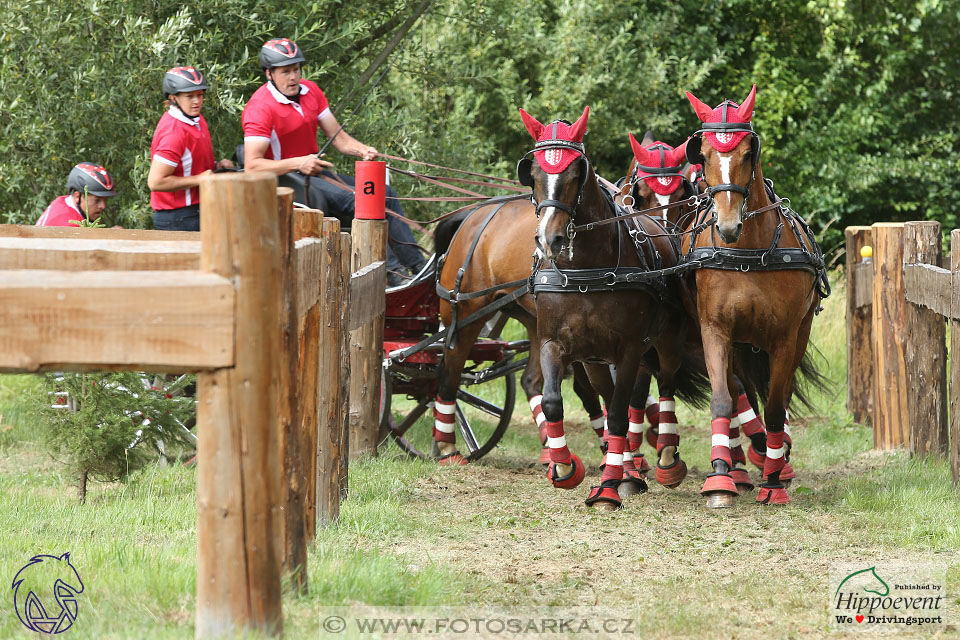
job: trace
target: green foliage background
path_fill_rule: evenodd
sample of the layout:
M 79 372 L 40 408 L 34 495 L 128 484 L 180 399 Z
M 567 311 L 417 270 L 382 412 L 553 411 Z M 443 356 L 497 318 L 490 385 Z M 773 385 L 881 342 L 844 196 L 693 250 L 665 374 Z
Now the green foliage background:
M 347 127 L 355 136 L 389 153 L 508 175 L 530 142 L 515 112 L 521 105 L 540 119 L 576 118 L 588 103 L 592 110 L 588 150 L 600 172 L 615 179 L 625 171 L 630 158 L 626 132 L 653 129 L 660 140 L 679 145 L 698 125 L 683 93 L 688 89 L 709 104 L 742 99 L 754 82 L 758 87 L 755 126 L 763 141 L 764 172 L 820 232 L 827 249 L 838 246 L 843 226 L 882 220 L 935 219 L 949 229 L 960 225 L 951 196 L 960 184 L 958 100 L 960 96 L 960 4 L 943 1 L 742 0 L 649 2 L 601 0 L 436 0 L 392 58 L 392 72 Z M 205 109 L 218 157 L 229 156 L 242 137 L 239 121 L 244 102 L 262 81 L 256 59 L 260 43 L 271 37 L 288 36 L 298 40 L 310 62 L 304 74 L 324 87 L 342 123 L 365 88 L 343 103 L 359 77 L 421 0 L 325 0 L 263 4 L 249 0 L 201 0 L 187 5 L 170 0 L 25 0 L 0 6 L 0 222 L 33 223 L 50 200 L 62 193 L 70 166 L 83 158 L 104 163 L 117 177 L 122 195 L 106 210 L 110 223 L 150 227 L 146 174 L 152 131 L 163 110 L 159 84 L 164 70 L 176 64 L 196 64 L 213 81 Z M 412 217 L 437 215 L 442 211 L 435 205 L 411 208 Z M 407 193 L 423 189 L 398 176 L 394 186 Z M 352 159 L 334 157 L 342 171 L 351 173 Z

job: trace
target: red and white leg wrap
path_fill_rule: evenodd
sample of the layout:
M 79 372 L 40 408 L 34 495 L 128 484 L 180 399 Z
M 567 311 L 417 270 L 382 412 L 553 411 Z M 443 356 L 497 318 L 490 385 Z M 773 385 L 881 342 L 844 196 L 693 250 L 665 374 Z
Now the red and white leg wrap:
M 660 407 L 656 399 L 651 394 L 647 399 L 645 410 L 646 417 L 652 427 L 657 427 L 659 423 L 659 419 Z
M 764 430 L 763 424 L 750 404 L 745 392 L 738 397 L 738 417 L 740 425 L 744 434 L 749 437 Z
M 712 437 L 711 461 L 718 460 L 723 460 L 731 467 L 733 466 L 730 449 L 730 418 L 717 417 L 711 421 Z
M 784 440 L 787 445 L 792 446 L 792 442 L 790 424 L 790 417 L 789 410 L 785 409 L 784 432 Z
M 542 394 L 532 396 L 529 400 L 529 405 L 532 412 L 533 418 L 538 428 L 542 427 L 546 420 L 542 408 Z
M 729 443 L 732 460 L 736 463 L 746 463 L 746 458 L 742 447 L 740 435 L 740 421 L 736 416 L 730 419 L 729 432 Z
M 607 442 L 608 448 L 604 458 L 605 462 L 601 480 L 603 482 L 608 480 L 621 481 L 623 477 L 624 467 L 624 451 L 626 443 L 626 437 L 610 435 Z
M 675 413 L 675 402 L 672 397 L 661 397 L 659 404 L 659 432 L 657 442 L 657 452 L 660 453 L 664 447 L 671 446 L 675 447 L 679 445 L 678 425 Z
M 783 432 L 767 432 L 767 447 L 763 475 L 767 477 L 772 473 L 781 471 L 784 466 L 784 457 L 785 449 L 783 445 L 784 436 Z
M 434 411 L 435 423 L 433 433 L 435 441 L 440 442 L 455 443 L 455 419 L 456 402 L 445 402 L 438 397 L 435 402 Z
M 630 406 L 628 410 L 628 451 L 633 452 L 640 446 L 643 440 L 643 433 L 644 411 L 640 409 Z
M 570 452 L 566 444 L 564 433 L 563 422 L 548 422 L 546 424 L 548 438 L 547 445 L 550 449 L 550 458 L 552 462 L 562 464 L 570 464 L 571 456 Z
M 589 417 L 591 427 L 599 439 L 603 441 L 604 437 L 605 421 L 605 417 L 603 413 L 598 415 L 593 415 Z

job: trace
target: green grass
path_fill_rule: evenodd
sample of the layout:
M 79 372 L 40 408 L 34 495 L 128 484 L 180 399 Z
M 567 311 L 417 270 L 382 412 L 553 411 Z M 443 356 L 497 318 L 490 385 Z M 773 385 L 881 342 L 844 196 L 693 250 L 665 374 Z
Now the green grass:
M 584 508 L 585 486 L 568 493 L 551 489 L 534 463 L 540 442 L 520 392 L 513 422 L 497 449 L 475 466 L 448 470 L 402 455 L 392 443 L 378 458 L 350 465 L 350 492 L 336 524 L 320 529 L 308 556 L 309 589 L 305 595 L 284 597 L 285 634 L 290 638 L 317 638 L 317 612 L 321 606 L 358 604 L 385 607 L 476 605 L 515 607 L 575 606 L 592 608 L 598 603 L 620 603 L 639 620 L 639 633 L 664 637 L 822 637 L 826 632 L 824 589 L 829 564 L 863 558 L 942 563 L 948 568 L 948 591 L 955 608 L 960 605 L 960 495 L 951 482 L 948 463 L 939 459 L 910 459 L 904 452 L 872 453 L 871 429 L 852 422 L 844 409 L 843 291 L 838 287 L 815 323 L 813 340 L 827 357 L 823 367 L 835 388 L 816 397 L 816 411 L 795 422 L 793 461 L 799 476 L 790 490 L 795 502 L 782 509 L 761 509 L 746 495 L 730 512 L 706 512 L 698 492 L 709 453 L 709 413 L 679 407 L 682 447 L 693 476 L 674 492 L 654 486 L 649 494 L 631 497 L 617 513 L 595 513 Z M 149 466 L 124 483 L 91 484 L 86 505 L 77 504 L 73 484 L 42 451 L 34 408 L 41 389 L 35 376 L 0 377 L 0 576 L 9 580 L 32 555 L 70 552 L 86 587 L 71 638 L 192 638 L 196 582 L 196 497 L 194 468 Z M 587 481 L 595 484 L 600 455 L 583 411 L 568 384 L 564 385 L 569 444 L 591 466 Z M 8 599 L 0 619 L 0 638 L 26 637 Z

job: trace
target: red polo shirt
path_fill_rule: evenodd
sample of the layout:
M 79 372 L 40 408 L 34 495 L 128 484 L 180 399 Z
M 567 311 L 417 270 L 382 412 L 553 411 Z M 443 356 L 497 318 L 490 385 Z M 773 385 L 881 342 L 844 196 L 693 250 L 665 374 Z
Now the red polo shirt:
M 67 195 L 56 198 L 46 209 L 36 223 L 36 226 L 70 226 L 77 227 L 70 221 L 81 221 L 85 217 L 73 201 L 72 195 Z
M 171 106 L 167 113 L 162 116 L 156 128 L 151 147 L 151 159 L 175 168 L 173 175 L 179 177 L 190 177 L 215 168 L 215 163 L 211 139 L 206 122 L 202 115 L 195 120 L 188 118 L 176 107 Z M 156 210 L 168 210 L 199 204 L 199 188 L 194 188 L 169 192 L 151 191 L 151 207 Z
M 270 142 L 264 158 L 277 160 L 318 153 L 317 135 L 318 121 L 331 114 L 326 97 L 316 84 L 308 80 L 301 80 L 299 104 L 287 98 L 269 82 L 260 87 L 250 98 L 241 116 L 245 142 L 256 141 Z

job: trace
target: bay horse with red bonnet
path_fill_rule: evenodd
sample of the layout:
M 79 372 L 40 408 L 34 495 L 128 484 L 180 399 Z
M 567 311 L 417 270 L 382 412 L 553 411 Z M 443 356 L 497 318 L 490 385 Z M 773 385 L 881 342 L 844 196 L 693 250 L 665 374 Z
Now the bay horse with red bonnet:
M 739 492 L 731 475 L 735 462 L 731 454 L 731 417 L 744 415 L 742 394 L 738 405 L 733 402 L 739 391 L 733 373 L 735 345 L 748 345 L 769 359 L 769 377 L 764 409 L 766 442 L 758 432 L 750 436 L 757 449 L 754 453 L 763 466 L 764 481 L 755 500 L 765 504 L 785 504 L 790 498 L 781 480 L 790 444 L 784 433 L 787 408 L 795 391 L 794 379 L 798 368 L 818 377 L 805 355 L 813 318 L 829 291 L 822 255 L 808 225 L 773 193 L 772 182 L 764 181 L 760 161 L 760 141 L 751 124 L 756 94 L 755 85 L 741 105 L 727 100 L 713 110 L 688 92 L 687 96 L 703 126 L 687 144 L 687 159 L 694 164 L 702 164 L 709 202 L 697 216 L 698 225 L 713 220 L 703 231 L 684 238 L 685 261 L 699 266 L 689 281 L 703 342 L 706 364 L 712 387 L 712 471 L 701 489 L 709 507 L 729 507 Z M 763 430 L 755 416 L 748 416 L 756 429 Z
M 573 125 L 557 120 L 545 126 L 521 109 L 520 114 L 536 145 L 518 164 L 519 182 L 531 187 L 539 221 L 535 238 L 545 261 L 531 278 L 537 302 L 538 347 L 544 379 L 542 408 L 546 421 L 551 460 L 547 473 L 554 487 L 571 489 L 579 485 L 586 476 L 583 463 L 566 445 L 560 384 L 565 368 L 575 361 L 614 364 L 617 374 L 607 413 L 609 435 L 601 484 L 592 488 L 585 502 L 604 508 L 615 508 L 622 504 L 617 490 L 623 476 L 623 458 L 628 432 L 628 407 L 639 367 L 644 363 L 657 367 L 662 395 L 668 402 L 690 372 L 685 366 L 683 355 L 684 328 L 687 321 L 671 272 L 679 263 L 679 248 L 661 223 L 648 215 L 636 218 L 636 233 L 622 220 L 614 220 L 616 211 L 612 195 L 601 188 L 583 147 L 589 107 Z

